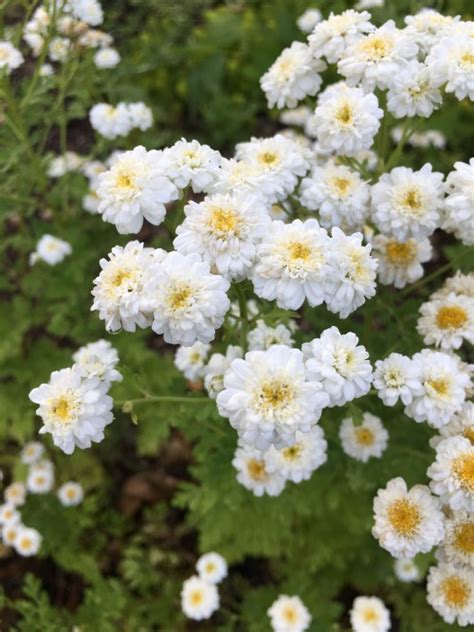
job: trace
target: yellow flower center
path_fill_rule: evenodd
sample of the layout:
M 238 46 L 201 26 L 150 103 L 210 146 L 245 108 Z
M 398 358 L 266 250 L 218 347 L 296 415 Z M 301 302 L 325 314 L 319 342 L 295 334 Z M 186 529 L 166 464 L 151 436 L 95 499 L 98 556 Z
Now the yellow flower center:
M 462 552 L 470 555 L 474 554 L 474 522 L 468 522 L 457 525 L 456 524 L 453 541 L 454 546 Z
M 379 618 L 379 614 L 378 613 L 375 609 L 371 607 L 367 607 L 364 611 L 362 617 L 363 615 L 364 622 L 369 623 L 374 623 L 378 622 Z
M 469 52 L 463 54 L 460 59 L 460 65 L 463 70 L 469 72 L 471 72 L 474 67 L 474 54 Z
M 29 537 L 25 536 L 21 538 L 20 543 L 20 548 L 24 550 L 28 550 L 32 547 L 33 543 L 31 539 Z
M 449 383 L 447 379 L 429 379 L 426 383 L 429 392 L 431 391 L 440 396 L 446 396 L 449 392 Z
M 196 590 L 191 593 L 190 598 L 191 604 L 194 606 L 199 606 L 203 601 L 203 596 L 202 591 L 198 590 Z
M 132 189 L 136 188 L 134 175 L 124 170 L 118 172 L 116 179 L 116 186 L 120 188 Z
M 333 188 L 340 197 L 346 197 L 350 191 L 352 183 L 350 179 L 342 177 L 333 177 L 330 182 Z
M 171 291 L 168 299 L 168 303 L 170 307 L 174 310 L 178 310 L 186 308 L 189 304 L 192 294 L 191 287 L 184 285 Z
M 120 287 L 123 283 L 131 278 L 131 272 L 127 270 L 120 270 L 116 272 L 111 281 L 111 284 L 116 287 Z
M 213 232 L 222 233 L 229 233 L 235 231 L 239 223 L 237 214 L 232 209 L 214 208 L 212 211 L 208 221 L 208 225 Z
M 253 480 L 258 481 L 264 481 L 267 477 L 267 475 L 264 462 L 261 460 L 259 460 L 252 458 L 247 461 L 247 470 L 249 475 Z
M 353 124 L 353 112 L 351 107 L 349 103 L 344 103 L 337 111 L 335 117 L 337 122 L 343 126 L 347 127 Z
M 415 215 L 419 212 L 422 207 L 422 197 L 420 193 L 417 189 L 408 189 L 405 193 L 402 199 L 402 202 L 404 206 L 409 208 Z
M 462 488 L 470 493 L 474 493 L 474 449 L 469 453 L 462 454 L 453 460 L 452 467 L 452 472 L 460 484 Z
M 0 60 L 7 60 L 9 56 L 9 54 L 5 47 L 0 47 Z
M 301 242 L 291 242 L 288 246 L 288 250 L 290 261 L 294 262 L 298 260 L 306 262 L 310 259 L 312 253 L 311 248 L 307 245 Z
M 214 563 L 212 562 L 208 562 L 206 565 L 205 569 L 207 573 L 211 573 L 215 571 L 216 569 L 216 567 Z
M 388 260 L 395 265 L 407 265 L 412 263 L 416 258 L 416 245 L 414 241 L 411 240 L 406 242 L 389 241 L 386 245 L 386 255 Z
M 74 500 L 76 497 L 76 490 L 73 488 L 71 487 L 67 489 L 66 493 L 66 497 L 70 500 Z
M 388 56 L 393 47 L 393 43 L 387 39 L 379 36 L 370 36 L 361 43 L 360 48 L 368 61 L 378 62 Z
M 451 306 L 444 306 L 439 309 L 436 315 L 436 324 L 441 329 L 458 329 L 464 326 L 468 320 L 468 316 L 465 310 L 458 306 L 453 305 Z
M 260 162 L 268 166 L 272 166 L 273 165 L 277 162 L 278 158 L 277 154 L 275 152 L 268 151 L 261 153 L 258 158 Z
M 395 531 L 399 536 L 413 537 L 416 533 L 421 522 L 421 514 L 415 504 L 406 499 L 397 499 L 390 504 L 387 511 L 388 520 Z
M 283 449 L 282 452 L 283 457 L 287 460 L 292 461 L 297 460 L 301 454 L 302 452 L 302 445 L 300 442 L 289 447 Z
M 282 615 L 284 619 L 287 623 L 292 624 L 296 622 L 297 620 L 297 613 L 294 607 L 290 605 L 286 605 L 282 612 Z
M 448 605 L 458 608 L 463 608 L 467 603 L 470 592 L 469 586 L 460 578 L 454 575 L 445 579 L 441 584 L 441 591 L 446 602 Z
M 294 396 L 294 389 L 286 380 L 274 379 L 263 384 L 257 395 L 257 406 L 265 411 L 269 412 L 273 410 L 282 410 L 291 402 Z
M 67 423 L 70 421 L 72 410 L 72 402 L 66 397 L 61 397 L 54 401 L 51 407 L 52 413 L 63 423 Z
M 365 446 L 370 446 L 374 444 L 375 438 L 374 434 L 369 428 L 363 427 L 356 427 L 354 430 L 356 440 L 360 445 Z
M 471 426 L 463 430 L 465 431 L 463 431 L 462 435 L 466 438 L 474 445 L 474 426 Z
M 404 378 L 402 373 L 398 367 L 392 367 L 394 368 L 389 368 L 385 374 L 384 378 L 387 385 L 392 388 L 397 388 L 401 387 L 404 383 Z

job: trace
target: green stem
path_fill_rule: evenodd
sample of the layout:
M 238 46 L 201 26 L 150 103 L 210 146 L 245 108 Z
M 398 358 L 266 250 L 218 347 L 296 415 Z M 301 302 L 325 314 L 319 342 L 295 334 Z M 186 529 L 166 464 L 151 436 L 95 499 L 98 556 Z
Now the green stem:
M 404 297 L 422 288 L 439 276 L 452 269 L 456 264 L 455 260 L 442 266 L 436 270 L 431 274 L 423 278 L 418 282 L 410 286 L 403 291 L 399 295 L 400 297 Z
M 236 284 L 236 288 L 238 295 L 238 299 L 240 314 L 240 346 L 242 347 L 244 355 L 248 349 L 247 340 L 249 325 L 247 305 L 247 301 L 244 287 Z
M 203 403 L 212 401 L 206 397 L 178 396 L 146 396 L 146 397 L 124 400 L 118 400 L 114 401 L 114 406 L 119 407 L 123 406 L 126 404 L 147 403 L 160 402 L 188 403 Z

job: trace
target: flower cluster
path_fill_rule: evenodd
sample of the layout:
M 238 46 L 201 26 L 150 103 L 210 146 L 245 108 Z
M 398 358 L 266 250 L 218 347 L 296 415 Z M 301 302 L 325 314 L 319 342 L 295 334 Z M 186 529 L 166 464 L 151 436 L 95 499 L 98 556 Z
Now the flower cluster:
M 127 135 L 134 129 L 147 130 L 152 126 L 153 120 L 151 109 L 142 102 L 130 103 L 126 103 L 120 102 L 115 106 L 105 103 L 99 103 L 93 106 L 89 113 L 89 118 L 91 126 L 101 135 L 107 139 L 112 140 L 118 137 Z
M 184 613 L 188 618 L 199 621 L 210 618 L 219 607 L 220 603 L 219 595 L 217 586 L 227 575 L 227 564 L 224 558 L 216 552 L 211 552 L 201 556 L 198 560 L 196 564 L 197 575 L 193 575 L 183 583 L 181 594 L 181 606 Z

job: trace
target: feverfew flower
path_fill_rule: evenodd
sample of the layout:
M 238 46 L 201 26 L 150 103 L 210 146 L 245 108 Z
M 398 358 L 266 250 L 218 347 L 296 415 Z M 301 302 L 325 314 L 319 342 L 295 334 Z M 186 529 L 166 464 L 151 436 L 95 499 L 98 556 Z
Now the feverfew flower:
M 13 482 L 4 489 L 4 497 L 6 502 L 11 504 L 15 506 L 20 506 L 24 504 L 26 497 L 26 488 L 24 483 L 20 482 Z
M 20 522 L 21 516 L 15 505 L 8 502 L 0 505 L 0 525 L 4 526 L 10 524 L 15 524 Z
M 318 9 L 314 8 L 308 8 L 298 17 L 297 22 L 298 28 L 304 33 L 310 33 L 319 22 L 321 21 L 322 17 L 321 13 Z
M 367 350 L 362 345 L 358 345 L 359 339 L 353 332 L 341 334 L 337 327 L 334 326 L 323 331 L 320 337 L 304 344 L 302 348 L 305 357 L 307 374 L 309 379 L 321 384 L 325 393 L 329 396 L 330 400 L 329 406 L 339 406 L 364 395 L 369 391 L 372 380 L 372 369 Z
M 213 399 L 216 399 L 217 395 L 224 387 L 224 375 L 234 359 L 242 357 L 243 353 L 241 347 L 237 346 L 229 345 L 226 350 L 225 354 L 217 353 L 212 354 L 207 364 L 204 368 L 204 384 L 209 396 Z
M 269 326 L 262 320 L 258 320 L 255 328 L 248 333 L 248 344 L 249 350 L 266 350 L 275 344 L 284 345 L 291 347 L 293 344 L 292 332 L 285 325 L 280 323 L 274 327 Z
M 431 495 L 428 487 L 421 485 L 416 485 L 409 490 L 404 480 L 399 477 L 389 481 L 385 489 L 379 489 L 374 500 L 374 515 L 375 523 L 371 533 L 378 540 L 381 547 L 385 549 L 394 557 L 398 558 L 407 557 L 411 558 L 421 552 L 426 553 L 441 542 L 444 536 L 443 516 L 438 499 Z
M 474 245 L 474 158 L 471 158 L 469 163 L 457 162 L 454 165 L 454 170 L 447 176 L 446 183 L 446 187 L 447 197 L 445 201 L 444 219 L 441 227 L 445 230 L 453 233 L 460 241 L 466 245 Z
M 474 100 L 473 64 L 474 54 L 474 39 L 467 34 L 454 36 L 448 32 L 444 38 L 432 48 L 425 62 L 429 67 L 435 82 L 442 84 L 447 84 L 443 87 L 447 93 L 453 93 L 459 101 L 465 98 Z
M 28 442 L 23 448 L 20 455 L 21 462 L 25 464 L 30 465 L 34 463 L 39 460 L 42 456 L 44 452 L 44 447 L 41 443 L 37 442 Z
M 11 523 L 4 525 L 1 529 L 1 535 L 2 541 L 5 546 L 13 546 L 17 536 L 23 524 L 19 523 Z
M 465 402 L 461 409 L 452 416 L 448 424 L 440 428 L 439 430 L 441 438 L 452 437 L 450 436 L 460 435 L 470 440 L 474 446 L 474 402 L 468 401 L 470 402 Z
M 30 256 L 30 264 L 33 265 L 39 260 L 43 261 L 49 265 L 53 266 L 63 261 L 64 258 L 72 253 L 72 249 L 69 243 L 63 240 L 48 234 L 44 234 L 40 239 L 37 244 L 34 252 Z
M 230 280 L 242 280 L 247 277 L 255 261 L 257 245 L 267 232 L 270 221 L 266 206 L 260 197 L 239 194 L 229 195 L 216 194 L 206 197 L 200 204 L 192 201 L 185 206 L 185 220 L 176 230 L 176 237 L 173 243 L 176 250 L 184 254 L 198 253 L 203 260 L 208 262 L 213 270 Z
M 237 481 L 256 496 L 260 497 L 265 494 L 272 496 L 278 496 L 282 492 L 285 485 L 285 478 L 277 471 L 270 473 L 267 469 L 265 461 L 265 453 L 249 446 L 242 447 L 238 446 L 233 459 L 232 464 L 237 471 Z
M 197 576 L 192 576 L 183 583 L 181 594 L 181 606 L 184 613 L 189 619 L 198 620 L 209 619 L 212 615 L 219 607 L 219 595 L 215 585 Z
M 231 424 L 237 431 L 242 442 L 260 449 L 265 449 L 273 444 L 278 449 L 292 445 L 296 441 L 296 431 L 307 432 L 317 423 L 323 409 L 328 403 L 328 397 L 318 382 L 306 381 L 303 352 L 281 345 L 276 345 L 265 351 L 251 351 L 246 354 L 244 359 L 235 359 L 224 376 L 224 389 L 217 397 L 218 410 L 221 415 L 228 418 Z
M 132 128 L 132 124 L 128 108 L 125 103 L 119 103 L 116 107 L 104 103 L 100 103 L 93 106 L 89 113 L 90 122 L 93 129 L 106 138 L 112 140 L 120 136 L 126 136 Z
M 394 75 L 389 78 L 389 90 L 387 96 L 387 109 L 397 118 L 419 116 L 427 118 L 442 104 L 442 96 L 439 88 L 440 84 L 434 78 L 429 67 L 415 60 L 410 60 L 407 64 L 401 67 Z
M 309 627 L 312 618 L 308 610 L 302 601 L 298 596 L 294 596 L 280 595 L 276 601 L 272 604 L 267 613 L 270 619 L 270 624 L 274 632 L 304 632 Z
M 386 406 L 394 406 L 400 398 L 404 405 L 411 404 L 414 394 L 419 395 L 423 392 L 423 390 L 417 365 L 408 357 L 397 353 L 391 353 L 386 359 L 376 361 L 374 375 L 373 384 L 374 388 L 378 391 L 378 395 Z
M 385 234 L 392 236 L 399 241 L 403 241 L 410 237 L 419 239 L 430 236 L 441 223 L 441 214 L 444 202 L 443 173 L 433 172 L 430 164 L 425 164 L 418 172 L 406 167 L 397 167 L 390 172 L 382 175 L 379 180 L 372 188 L 372 219 L 379 230 Z
M 100 3 L 96 0 L 73 0 L 70 5 L 70 9 L 73 16 L 79 20 L 91 26 L 97 26 L 103 22 L 103 11 Z
M 173 146 L 164 150 L 164 159 L 166 166 L 166 173 L 174 182 L 178 189 L 183 189 L 190 186 L 195 193 L 207 191 L 217 179 L 222 158 L 219 152 L 214 150 L 207 145 L 202 145 L 196 140 L 188 141 L 183 138 L 175 143 Z
M 153 117 L 152 110 L 142 102 L 136 102 L 134 103 L 128 103 L 126 107 L 129 115 L 132 126 L 141 130 L 141 131 L 145 131 L 151 127 L 153 123 Z
M 0 71 L 6 69 L 7 74 L 9 74 L 14 70 L 20 66 L 24 61 L 23 56 L 20 51 L 13 46 L 10 42 L 6 41 L 0 41 Z
M 408 59 L 412 59 L 416 56 L 418 48 L 414 41 L 404 35 L 402 30 L 397 29 L 393 20 L 389 20 L 380 27 L 363 36 L 348 47 L 338 63 L 338 73 L 345 77 L 349 86 L 359 85 L 366 93 L 373 92 L 376 88 L 386 89 L 395 74 L 406 65 Z
M 346 229 L 360 229 L 365 222 L 368 211 L 370 195 L 369 185 L 363 180 L 357 172 L 346 166 L 338 165 L 330 161 L 324 165 L 320 166 L 316 165 L 309 176 L 302 180 L 300 188 L 300 198 L 301 204 L 310 210 L 318 211 L 321 225 L 328 229 L 334 226 L 340 226 Z
M 148 151 L 142 146 L 138 146 L 131 151 L 125 152 L 120 155 L 109 170 L 98 175 L 97 195 L 99 199 L 98 211 L 102 214 L 104 221 L 113 223 L 120 234 L 138 233 L 142 227 L 144 219 L 155 225 L 159 225 L 164 219 L 166 212 L 165 205 L 178 198 L 178 190 L 169 178 L 164 174 L 162 158 L 163 153 L 155 150 Z
M 432 256 L 432 247 L 429 239 L 425 238 L 417 240 L 410 238 L 405 241 L 399 241 L 381 234 L 377 234 L 372 241 L 373 249 L 373 256 L 378 260 L 378 267 L 377 274 L 379 282 L 384 285 L 392 285 L 397 288 L 404 288 L 407 284 L 415 282 L 423 276 L 424 270 L 421 264 L 430 260 Z
M 54 485 L 54 470 L 52 464 L 48 461 L 43 461 L 33 464 L 30 468 L 28 472 L 26 483 L 27 490 L 32 493 L 37 494 L 49 493 L 52 489 Z
M 233 159 L 222 159 L 221 165 L 218 174 L 218 178 L 210 187 L 211 192 L 216 193 L 228 194 L 234 192 L 249 194 L 256 196 L 261 196 L 268 204 L 272 204 L 279 200 L 285 199 L 287 195 L 280 181 L 279 175 L 277 171 L 275 173 L 266 167 L 264 161 L 237 160 Z M 287 182 L 293 187 L 296 186 L 296 179 Z M 278 156 L 275 160 L 280 159 Z
M 69 172 L 81 169 L 83 160 L 78 154 L 72 151 L 67 151 L 62 155 L 56 156 L 51 161 L 48 168 L 47 174 L 49 177 L 58 178 Z
M 456 567 L 448 564 L 441 564 L 430 568 L 427 583 L 427 601 L 446 623 L 452 624 L 457 623 L 461 626 L 474 625 L 474 572 L 468 569 Z
M 331 267 L 331 241 L 325 229 L 321 228 L 316 220 L 312 219 L 304 221 L 298 219 L 287 225 L 279 220 L 272 221 L 266 233 L 257 248 L 257 262 L 254 269 L 252 280 L 255 292 L 258 296 L 267 300 L 276 300 L 278 306 L 285 309 L 298 309 L 306 299 L 311 306 L 321 305 L 334 282 L 334 272 Z
M 438 43 L 441 35 L 448 31 L 453 22 L 459 19 L 451 16 L 446 16 L 430 8 L 423 8 L 414 15 L 405 16 L 404 20 L 407 26 L 404 30 L 407 36 L 413 39 L 417 44 L 422 54 L 424 55 L 429 52 L 433 45 Z
M 388 433 L 381 422 L 381 419 L 365 411 L 362 423 L 354 425 L 353 419 L 347 418 L 343 420 L 340 428 L 339 435 L 342 447 L 345 453 L 355 459 L 365 463 L 372 457 L 380 458 L 387 447 Z
M 421 577 L 420 571 L 413 559 L 409 558 L 400 558 L 394 560 L 394 571 L 396 576 L 399 581 L 406 583 L 410 583 L 420 581 Z
M 82 486 L 78 483 L 70 481 L 63 484 L 57 491 L 57 495 L 62 505 L 66 507 L 75 506 L 79 505 L 82 501 L 84 496 L 84 492 Z
M 388 632 L 391 628 L 390 614 L 383 601 L 376 597 L 359 596 L 354 601 L 350 614 L 351 625 L 354 632 Z
M 422 304 L 419 311 L 420 316 L 417 323 L 417 329 L 426 345 L 432 344 L 443 349 L 459 349 L 465 340 L 474 345 L 474 298 L 456 295 L 452 293 L 441 297 L 432 299 Z
M 194 382 L 203 376 L 204 372 L 206 359 L 211 347 L 209 344 L 205 344 L 197 340 L 192 346 L 183 346 L 178 348 L 175 354 L 175 365 L 183 374 L 186 379 Z
M 365 33 L 371 32 L 374 28 L 370 21 L 370 15 L 367 11 L 359 12 L 352 10 L 347 10 L 338 15 L 330 14 L 329 18 L 318 23 L 308 38 L 309 44 L 314 56 L 317 58 L 324 56 L 329 63 L 335 63 L 343 56 L 348 46 L 359 39 Z
M 349 87 L 342 82 L 331 86 L 321 93 L 311 124 L 323 152 L 334 152 L 339 155 L 350 156 L 356 155 L 359 151 L 368 149 L 372 146 L 374 138 L 380 127 L 380 120 L 383 116 L 383 112 L 378 106 L 377 97 L 373 94 L 365 94 L 361 88 Z
M 456 566 L 466 566 L 474 570 L 474 516 L 472 512 L 462 511 L 457 511 L 447 516 L 445 523 L 445 538 L 438 552 L 442 554 L 439 557 Z
M 278 450 L 272 446 L 266 452 L 264 458 L 266 469 L 269 473 L 278 473 L 286 479 L 297 483 L 310 478 L 313 472 L 326 462 L 327 458 L 327 444 L 322 429 L 316 425 L 307 433 L 296 432 L 296 441 L 291 446 Z
M 200 577 L 204 580 L 212 584 L 219 584 L 227 575 L 227 565 L 226 561 L 222 556 L 215 552 L 210 552 L 201 556 L 196 563 L 196 569 Z
M 17 553 L 24 557 L 29 557 L 37 554 L 41 546 L 42 537 L 37 530 L 21 526 L 17 531 L 13 545 Z
M 94 63 L 98 69 L 107 69 L 116 67 L 119 63 L 121 58 L 119 54 L 115 49 L 111 48 L 103 48 L 96 52 L 94 56 Z
M 308 96 L 313 96 L 317 94 L 322 82 L 319 72 L 325 70 L 326 65 L 321 59 L 315 59 L 310 48 L 306 44 L 294 41 L 289 48 L 285 48 L 269 69 L 260 79 L 260 85 L 267 98 L 269 108 L 276 106 L 280 109 L 284 107 L 294 108 L 303 99 Z
M 51 433 L 54 444 L 60 448 L 67 454 L 72 454 L 76 446 L 80 448 L 89 448 L 92 442 L 100 442 L 104 437 L 104 428 L 113 421 L 112 407 L 114 402 L 107 394 L 108 384 L 96 378 L 83 378 L 78 369 L 73 367 L 55 371 L 51 375 L 49 383 L 41 385 L 30 392 L 29 397 L 33 402 L 39 405 L 36 413 L 43 419 L 43 425 L 40 430 L 40 434 Z
M 73 357 L 75 365 L 83 377 L 96 377 L 109 384 L 112 382 L 122 380 L 122 375 L 115 368 L 119 361 L 118 351 L 107 341 L 102 339 L 95 342 L 87 344 L 74 353 Z
M 460 436 L 454 436 L 442 440 L 436 447 L 436 461 L 427 469 L 427 474 L 431 479 L 430 485 L 433 492 L 439 495 L 442 501 L 447 503 L 454 511 L 465 510 L 469 512 L 474 512 L 474 446 L 467 438 Z
M 359 233 L 354 233 L 348 236 L 343 233 L 338 227 L 334 227 L 331 232 L 332 264 L 334 268 L 334 275 L 332 292 L 326 298 L 328 309 L 334 313 L 338 313 L 341 318 L 345 318 L 364 303 L 369 298 L 375 295 L 376 281 L 377 260 L 371 256 L 371 244 L 362 245 L 363 235 Z
M 134 332 L 137 326 L 143 328 L 150 325 L 151 319 L 146 303 L 145 283 L 148 271 L 152 263 L 167 254 L 163 251 L 144 248 L 143 244 L 137 241 L 128 242 L 125 247 L 115 246 L 109 254 L 108 259 L 102 258 L 100 262 L 101 272 L 94 282 L 92 293 L 94 299 L 91 311 L 98 310 L 100 319 L 105 321 L 107 331 L 115 332 L 122 328 L 126 331 Z
M 457 358 L 442 352 L 437 352 L 426 349 L 413 356 L 418 378 L 422 386 L 422 390 L 413 394 L 413 401 L 405 409 L 406 414 L 418 422 L 426 422 L 434 428 L 438 428 L 448 423 L 453 415 L 461 409 L 466 396 L 466 389 L 470 384 L 470 379 L 468 374 L 460 369 Z
M 152 329 L 158 334 L 162 334 L 165 341 L 171 344 L 191 345 L 197 340 L 208 344 L 214 339 L 216 330 L 223 324 L 224 317 L 231 304 L 226 293 L 229 288 L 229 282 L 221 276 L 210 272 L 209 264 L 205 262 L 196 254 L 183 255 L 177 252 L 171 252 L 160 262 L 155 267 L 146 288 L 146 293 L 153 315 Z

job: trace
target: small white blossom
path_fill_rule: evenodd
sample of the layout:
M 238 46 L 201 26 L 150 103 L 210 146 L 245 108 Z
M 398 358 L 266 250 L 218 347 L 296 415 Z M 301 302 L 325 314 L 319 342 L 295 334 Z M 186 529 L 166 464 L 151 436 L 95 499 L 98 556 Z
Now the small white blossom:
M 109 384 L 112 382 L 122 380 L 122 375 L 115 368 L 119 361 L 118 351 L 107 341 L 102 339 L 95 342 L 87 344 L 74 353 L 73 358 L 76 366 L 83 377 L 96 377 Z
M 0 72 L 5 68 L 8 75 L 14 70 L 20 66 L 24 61 L 23 56 L 19 50 L 13 46 L 10 42 L 6 41 L 0 41 Z
M 414 395 L 421 395 L 423 389 L 419 373 L 418 367 L 409 357 L 396 353 L 391 353 L 386 359 L 376 361 L 375 366 L 373 385 L 378 392 L 378 395 L 382 400 L 386 406 L 394 406 L 400 398 L 405 406 L 411 403 Z
M 288 480 L 298 483 L 311 477 L 312 473 L 327 461 L 327 442 L 324 437 L 324 433 L 320 427 L 316 425 L 307 433 L 296 432 L 296 441 L 291 445 L 285 448 L 278 450 L 272 446 L 265 452 L 264 458 L 266 469 L 269 473 L 278 473 Z
M 390 613 L 381 599 L 374 597 L 358 596 L 354 601 L 350 614 L 351 627 L 354 632 L 388 632 L 391 628 Z
M 210 552 L 201 556 L 196 563 L 196 569 L 201 579 L 213 584 L 219 584 L 227 575 L 227 565 L 226 561 L 222 556 L 215 552 Z
M 183 346 L 178 348 L 175 354 L 175 365 L 183 374 L 185 378 L 194 382 L 203 376 L 205 368 L 206 359 L 211 347 L 209 344 L 205 344 L 197 340 L 192 346 Z
M 431 567 L 428 575 L 427 586 L 427 601 L 446 623 L 450 624 L 457 623 L 461 626 L 474 625 L 474 571 L 442 563 L 437 566 Z
M 24 557 L 29 557 L 37 554 L 41 546 L 42 537 L 37 530 L 23 526 L 18 529 L 13 545 L 16 552 Z
M 474 446 L 467 438 L 460 436 L 454 436 L 442 440 L 436 447 L 436 461 L 427 469 L 427 474 L 431 479 L 430 485 L 433 492 L 439 495 L 442 501 L 448 504 L 454 511 L 465 510 L 469 512 L 474 512 Z
M 248 446 L 243 447 L 239 446 L 236 451 L 233 459 L 232 464 L 237 471 L 237 481 L 256 496 L 259 497 L 265 494 L 272 496 L 279 496 L 285 487 L 285 477 L 277 471 L 269 472 L 265 462 L 265 452 Z
M 94 56 L 94 63 L 98 69 L 107 69 L 116 67 L 119 63 L 121 59 L 120 55 L 115 49 L 111 48 L 103 48 L 96 52 Z
M 418 582 L 421 578 L 421 574 L 419 569 L 413 559 L 409 558 L 400 558 L 394 560 L 394 571 L 396 576 L 399 581 L 406 583 Z
M 347 10 L 338 15 L 331 13 L 329 18 L 318 23 L 308 38 L 309 44 L 314 56 L 317 58 L 324 56 L 329 63 L 335 63 L 343 56 L 348 46 L 362 37 L 363 34 L 372 31 L 374 28 L 370 21 L 370 15 L 367 11 L 359 12 L 352 10 Z
M 465 341 L 474 344 L 474 298 L 463 296 L 457 296 L 453 293 L 437 298 L 433 298 L 427 302 L 422 304 L 419 311 L 420 315 L 417 324 L 417 329 L 426 345 L 432 344 L 445 350 L 454 349 L 459 349 Z
M 267 350 L 272 346 L 277 344 L 291 347 L 293 344 L 292 332 L 285 325 L 280 323 L 274 327 L 269 326 L 262 320 L 258 320 L 255 328 L 248 333 L 248 344 L 249 350 Z
M 354 425 L 353 419 L 347 418 L 343 420 L 340 428 L 339 435 L 344 452 L 353 458 L 364 463 L 368 461 L 371 457 L 380 458 L 387 447 L 388 433 L 381 422 L 381 419 L 365 411 L 362 423 Z
M 68 481 L 61 486 L 57 491 L 57 495 L 62 505 L 66 507 L 75 506 L 80 505 L 84 497 L 84 492 L 82 486 L 78 483 L 72 481 Z
M 188 618 L 199 621 L 210 618 L 215 611 L 219 608 L 219 594 L 215 585 L 197 576 L 193 576 L 184 582 L 181 592 L 181 606 L 184 613 Z
M 267 612 L 273 632 L 303 632 L 308 629 L 312 618 L 308 610 L 302 601 L 298 596 L 294 596 L 280 595 L 276 601 L 270 607 Z
M 222 158 L 219 152 L 214 150 L 207 145 L 202 145 L 196 140 L 188 141 L 183 138 L 175 143 L 173 146 L 164 150 L 164 161 L 166 165 L 166 173 L 180 190 L 190 186 L 195 193 L 204 191 L 208 191 L 218 178 L 220 165 Z
M 453 233 L 460 241 L 466 245 L 474 245 L 474 158 L 471 158 L 469 163 L 457 162 L 454 165 L 454 171 L 448 174 L 446 181 L 446 187 L 447 197 L 445 201 L 445 205 L 443 222 L 441 227 L 445 230 Z
M 44 452 L 44 447 L 41 443 L 37 442 L 28 442 L 23 448 L 21 452 L 20 457 L 21 461 L 25 464 L 30 465 L 38 461 L 42 456 Z
M 229 345 L 226 350 L 225 354 L 217 353 L 212 354 L 207 364 L 204 368 L 204 385 L 209 395 L 212 399 L 216 399 L 218 393 L 222 391 L 224 387 L 224 375 L 234 359 L 238 358 L 242 358 L 243 353 L 241 347 L 237 346 Z
M 20 506 L 24 504 L 26 499 L 26 488 L 23 482 L 18 481 L 10 484 L 4 490 L 4 497 L 6 502 L 11 504 L 15 506 Z
M 424 270 L 421 264 L 430 260 L 432 256 L 432 247 L 429 239 L 425 238 L 417 240 L 412 238 L 403 241 L 399 241 L 381 234 L 375 236 L 372 242 L 373 248 L 373 256 L 378 260 L 378 268 L 377 273 L 379 282 L 384 285 L 392 285 L 397 288 L 404 288 L 407 284 L 415 282 L 423 276 Z
M 53 266 L 63 261 L 64 258 L 72 253 L 72 249 L 69 243 L 63 240 L 48 234 L 44 234 L 40 239 L 37 244 L 34 252 L 30 256 L 30 264 L 33 265 L 39 260 L 43 261 L 49 265 Z

